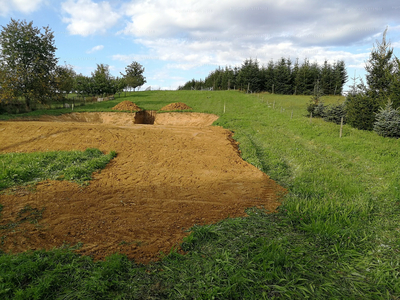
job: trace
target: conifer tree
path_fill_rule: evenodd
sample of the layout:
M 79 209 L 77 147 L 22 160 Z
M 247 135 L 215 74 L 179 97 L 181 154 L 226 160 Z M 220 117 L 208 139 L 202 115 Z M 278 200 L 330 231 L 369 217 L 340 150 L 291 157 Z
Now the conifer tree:
M 294 95 L 298 94 L 298 90 L 297 83 L 296 79 L 299 71 L 299 60 L 297 57 L 292 71 L 291 78 L 293 93 Z
M 297 74 L 295 81 L 295 86 L 297 86 L 297 94 L 311 94 L 309 82 L 311 73 L 310 72 L 310 66 L 309 59 L 305 58 L 303 63 L 300 67 Z M 313 90 L 313 86 L 312 85 L 311 90 Z
M 275 84 L 275 77 L 274 79 L 275 74 L 274 70 L 275 68 L 275 64 L 274 66 L 273 60 L 270 60 L 267 66 L 266 73 L 265 71 L 264 85 L 264 89 L 269 92 L 272 92 L 273 87 Z
M 247 91 L 247 87 L 249 87 L 249 90 L 254 92 L 261 91 L 261 82 L 259 64 L 257 60 L 247 59 L 246 59 L 242 65 L 237 77 L 237 82 L 242 88 L 242 89 Z
M 332 66 L 329 64 L 327 60 L 326 61 L 325 59 L 324 64 L 321 70 L 321 78 L 320 85 L 322 90 L 325 95 L 331 95 L 333 94 L 332 85 L 333 77 L 332 70 Z
M 274 69 L 275 87 L 274 93 L 279 94 L 290 94 L 292 89 L 291 84 L 291 74 L 290 65 L 288 65 L 287 60 L 286 60 L 282 57 L 277 64 L 276 64 Z
M 392 60 L 393 50 L 390 42 L 386 41 L 387 27 L 383 33 L 382 42 L 377 41 L 371 53 L 368 61 L 365 67 L 366 73 L 367 71 L 366 79 L 369 91 L 369 95 L 374 98 L 379 98 L 383 99 L 387 98 L 390 93 L 391 74 L 393 73 L 394 67 L 394 61 Z
M 397 80 L 395 69 L 395 62 L 392 58 L 393 52 L 393 48 L 391 48 L 390 43 L 386 41 L 386 37 L 387 29 L 383 32 L 382 42 L 377 41 L 372 50 L 368 61 L 365 68 L 367 72 L 366 78 L 367 82 L 366 86 L 362 84 L 361 92 L 349 94 L 346 100 L 346 107 L 348 123 L 355 128 L 367 130 L 372 130 L 376 115 L 381 107 L 386 104 L 392 94 L 392 82 L 396 88 Z
M 337 61 L 334 65 L 334 67 L 332 71 L 333 84 L 332 85 L 333 91 L 333 95 L 338 95 L 342 94 L 344 84 L 347 82 L 348 78 L 347 71 L 345 67 L 345 62 L 343 61 Z

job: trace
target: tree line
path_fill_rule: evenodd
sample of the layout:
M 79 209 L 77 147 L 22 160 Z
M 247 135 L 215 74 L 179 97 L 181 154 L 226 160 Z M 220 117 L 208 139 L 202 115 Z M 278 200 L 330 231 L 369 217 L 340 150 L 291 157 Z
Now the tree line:
M 322 66 L 315 62 L 311 63 L 307 57 L 301 64 L 298 59 L 293 63 L 290 58 L 282 58 L 275 62 L 272 60 L 265 66 L 260 64 L 257 59 L 246 59 L 240 67 L 235 67 L 227 66 L 224 68 L 220 67 L 213 71 L 203 80 L 197 80 L 193 79 L 178 87 L 179 90 L 204 89 L 224 90 L 233 89 L 255 92 L 268 92 L 278 94 L 312 95 L 317 82 L 325 95 L 338 95 L 342 93 L 344 85 L 348 78 L 345 63 L 341 60 L 337 61 L 332 64 L 325 60 Z
M 8 26 L 3 26 L 0 35 L 0 109 L 7 111 L 6 107 L 23 103 L 26 110 L 33 110 L 36 104 L 47 104 L 57 101 L 62 101 L 69 93 L 73 92 L 82 96 L 112 94 L 129 89 L 135 89 L 143 85 L 147 81 L 143 75 L 145 69 L 142 65 L 134 61 L 125 68 L 125 73 L 121 73 L 121 77 L 113 77 L 107 64 L 97 64 L 97 69 L 88 76 L 76 73 L 70 65 L 58 65 L 58 59 L 55 55 L 56 48 L 54 38 L 54 34 L 49 27 L 40 28 L 33 26 L 33 22 L 20 21 L 12 19 Z

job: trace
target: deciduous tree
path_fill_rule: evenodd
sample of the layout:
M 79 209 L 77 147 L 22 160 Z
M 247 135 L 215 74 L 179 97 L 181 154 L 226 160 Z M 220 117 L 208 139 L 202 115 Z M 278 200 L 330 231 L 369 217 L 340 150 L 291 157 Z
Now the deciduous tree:
M 146 79 L 143 75 L 145 68 L 139 63 L 135 61 L 128 65 L 125 69 L 125 74 L 121 73 L 121 74 L 125 79 L 128 88 L 133 88 L 134 91 L 137 87 L 138 87 L 142 86 L 145 82 L 146 84 Z
M 0 91 L 4 98 L 4 92 L 11 93 L 16 97 L 20 97 L 25 100 L 27 108 L 31 110 L 33 103 L 47 103 L 54 95 L 55 91 L 52 85 L 53 81 L 53 72 L 57 65 L 58 60 L 55 56 L 56 49 L 54 39 L 54 35 L 48 26 L 41 29 L 33 26 L 33 22 L 19 21 L 12 19 L 8 26 L 3 26 L 0 35 L 0 43 L 1 47 L 0 54 L 0 67 L 3 73 L 1 85 L 7 88 Z

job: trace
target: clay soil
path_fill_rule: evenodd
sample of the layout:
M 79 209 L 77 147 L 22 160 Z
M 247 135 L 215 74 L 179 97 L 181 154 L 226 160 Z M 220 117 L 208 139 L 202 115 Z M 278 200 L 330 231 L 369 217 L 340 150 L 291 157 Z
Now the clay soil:
M 188 233 L 187 229 L 196 224 L 210 224 L 229 217 L 245 216 L 245 208 L 257 206 L 273 211 L 279 206 L 279 196 L 285 191 L 258 169 L 242 160 L 229 131 L 219 127 L 203 126 L 211 122 L 198 123 L 199 116 L 195 114 L 197 121 L 190 124 L 190 115 L 186 114 L 187 123 L 181 121 L 178 125 L 143 125 L 130 122 L 113 124 L 113 120 L 132 118 L 132 114 L 115 113 L 119 118 L 112 118 L 107 114 L 102 118 L 98 117 L 82 117 L 92 122 L 84 122 L 61 116 L 39 121 L 0 122 L 0 153 L 63 150 L 84 150 L 91 147 L 98 148 L 104 152 L 114 150 L 119 154 L 103 171 L 94 174 L 93 179 L 88 186 L 80 186 L 75 183 L 63 181 L 44 181 L 33 188 L 13 188 L 0 195 L 0 202 L 3 206 L 0 226 L 15 221 L 19 211 L 27 205 L 39 209 L 45 208 L 41 219 L 37 224 L 23 223 L 11 230 L 0 232 L 4 238 L 0 250 L 16 253 L 32 249 L 53 249 L 65 244 L 74 245 L 80 242 L 84 244 L 77 252 L 99 259 L 116 252 L 123 253 L 141 264 L 160 258 L 160 251 L 167 254 L 173 246 L 177 246 Z

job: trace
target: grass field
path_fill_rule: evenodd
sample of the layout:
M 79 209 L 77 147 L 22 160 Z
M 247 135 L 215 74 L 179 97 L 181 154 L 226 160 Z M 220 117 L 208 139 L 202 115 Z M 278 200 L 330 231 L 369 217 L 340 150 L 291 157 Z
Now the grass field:
M 0 254 L 0 296 L 5 299 L 234 299 L 400 299 L 400 174 L 399 140 L 383 138 L 372 132 L 360 131 L 344 125 L 342 138 L 338 138 L 340 126 L 317 119 L 307 119 L 305 108 L 310 96 L 248 95 L 233 91 L 213 92 L 189 91 L 151 91 L 131 94 L 126 98 L 80 107 L 73 111 L 107 111 L 120 101 L 130 100 L 146 110 L 157 110 L 171 102 L 185 102 L 197 112 L 213 113 L 221 116 L 216 124 L 234 131 L 234 137 L 239 143 L 243 158 L 265 172 L 289 191 L 278 213 L 267 215 L 256 209 L 248 209 L 249 217 L 224 220 L 216 224 L 193 227 L 191 235 L 183 242 L 182 247 L 188 254 L 182 255 L 172 251 L 162 261 L 145 266 L 136 264 L 117 254 L 102 262 L 95 262 L 89 257 L 78 256 L 65 247 L 48 252 L 38 251 L 16 255 Z M 339 97 L 325 97 L 326 104 L 344 100 Z M 51 114 L 65 113 L 71 109 L 47 111 Z M 44 111 L 37 111 L 29 115 L 38 115 Z

